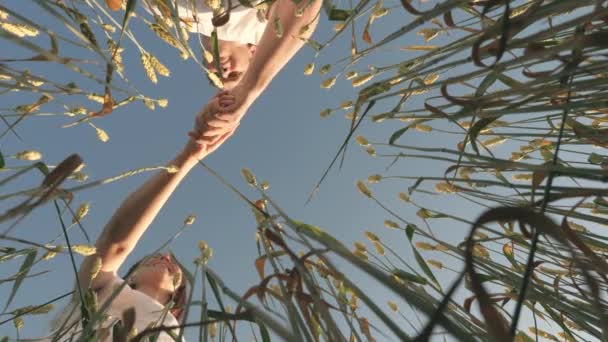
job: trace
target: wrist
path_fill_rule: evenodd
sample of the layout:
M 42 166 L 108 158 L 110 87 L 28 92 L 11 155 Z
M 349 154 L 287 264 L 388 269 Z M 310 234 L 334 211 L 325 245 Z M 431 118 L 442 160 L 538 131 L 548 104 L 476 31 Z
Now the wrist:
M 249 101 L 252 102 L 263 92 L 270 82 L 259 75 L 250 74 L 246 74 L 240 82 L 240 86 L 247 90 L 249 96 Z
M 192 139 L 189 139 L 186 145 L 178 155 L 175 161 L 178 165 L 174 165 L 180 168 L 185 168 L 189 169 L 193 167 L 197 164 L 199 160 L 203 159 L 207 154 L 205 148 L 199 144 L 195 143 Z

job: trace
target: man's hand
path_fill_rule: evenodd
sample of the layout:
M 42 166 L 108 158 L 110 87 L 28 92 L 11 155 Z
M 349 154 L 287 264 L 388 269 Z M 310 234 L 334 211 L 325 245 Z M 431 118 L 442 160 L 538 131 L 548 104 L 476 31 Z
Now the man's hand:
M 232 136 L 235 130 L 233 130 L 228 132 L 217 138 L 214 143 L 204 143 L 197 139 L 190 138 L 185 149 L 188 159 L 188 156 L 196 158 L 197 160 L 201 160 L 216 150 L 227 140 Z
M 200 144 L 209 143 L 213 143 L 216 139 L 211 139 L 205 133 L 214 128 L 208 124 L 210 120 L 216 120 L 216 115 L 223 113 L 223 110 L 229 106 L 233 105 L 235 102 L 235 97 L 225 92 L 220 92 L 213 97 L 197 115 L 195 119 L 195 124 L 193 130 L 188 133 L 189 136 Z M 225 133 L 230 130 L 226 129 L 223 133 Z M 227 122 L 224 126 L 228 126 Z

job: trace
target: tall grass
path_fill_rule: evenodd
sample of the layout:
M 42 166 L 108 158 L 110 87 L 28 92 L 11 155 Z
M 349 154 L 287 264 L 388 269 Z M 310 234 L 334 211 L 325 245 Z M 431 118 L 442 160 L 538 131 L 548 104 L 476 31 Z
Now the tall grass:
M 327 170 L 345 156 L 347 145 L 360 144 L 378 163 L 426 160 L 438 166 L 436 175 L 374 175 L 356 185 L 364 198 L 387 211 L 386 227 L 402 231 L 414 257 L 407 261 L 402 251 L 373 232 L 366 232 L 367 244 L 357 243 L 353 251 L 321 228 L 294 219 L 274 201 L 250 171 L 243 169 L 244 179 L 260 193 L 252 200 L 205 165 L 216 177 L 251 206 L 256 218 L 258 258 L 254 261 L 261 280 L 244 293 L 236 293 L 222 279 L 222 274 L 206 265 L 212 250 L 201 244 L 201 256 L 187 280 L 203 289 L 202 301 L 190 300 L 189 307 L 201 306 L 201 317 L 190 317 L 183 327 L 199 327 L 200 339 L 231 339 L 240 324 L 257 325 L 256 335 L 266 342 L 273 336 L 287 340 L 425 340 L 449 336 L 462 340 L 608 340 L 607 303 L 602 293 L 607 289 L 606 236 L 600 231 L 608 222 L 608 190 L 603 184 L 608 178 L 607 78 L 608 2 L 593 0 L 468 1 L 460 0 L 417 2 L 402 0 L 400 6 L 388 7 L 381 1 L 363 0 L 346 6 L 325 1 L 326 18 L 337 23 L 335 35 L 324 41 L 305 40 L 320 56 L 338 39 L 351 41 L 351 51 L 340 60 L 315 64 L 325 76 L 320 87 L 329 88 L 345 78 L 353 84 L 353 100 L 322 112 L 322 117 L 343 109 L 351 109 L 351 129 Z M 109 134 L 92 122 L 138 100 L 150 107 L 167 105 L 167 99 L 152 99 L 138 92 L 125 76 L 121 60 L 124 39 L 132 42 L 141 58 L 142 70 L 154 84 L 160 76 L 170 76 L 170 70 L 139 42 L 129 27 L 130 20 L 141 20 L 183 58 L 191 58 L 203 69 L 199 56 L 217 54 L 189 46 L 186 32 L 178 28 L 178 14 L 170 1 L 126 1 L 118 21 L 103 2 L 92 0 L 77 3 L 36 0 L 36 5 L 56 22 L 56 29 L 39 26 L 25 14 L 0 5 L 2 43 L 28 52 L 28 57 L 7 57 L 0 61 L 0 95 L 5 98 L 18 93 L 28 102 L 1 112 L 6 127 L 1 136 L 18 135 L 14 128 L 36 116 L 67 116 L 73 118 L 72 126 L 91 127 L 102 142 Z M 7 310 L 22 283 L 35 275 L 29 269 L 59 253 L 83 252 L 83 246 L 69 246 L 68 232 L 86 213 L 86 208 L 72 209 L 71 202 L 78 190 L 107 183 L 132 174 L 86 183 L 86 175 L 79 171 L 80 157 L 73 155 L 54 168 L 39 161 L 35 150 L 14 157 L 34 162 L 26 168 L 11 168 L 11 158 L 0 156 L 0 166 L 8 172 L 0 182 L 3 186 L 28 173 L 42 171 L 45 180 L 38 187 L 0 194 L 0 200 L 23 199 L 0 214 L 3 262 L 25 255 L 19 272 L 3 280 L 14 287 L 4 306 L 1 323 L 24 329 L 22 315 L 47 314 L 56 298 L 37 306 Z M 53 200 L 66 237 L 67 247 L 39 241 L 23 241 L 10 236 L 21 220 L 40 206 Z M 412 58 L 365 69 L 359 66 L 413 32 L 422 37 L 426 44 L 401 46 Z M 95 338 L 106 303 L 95 303 L 89 293 L 73 293 L 73 300 L 79 302 L 86 332 L 79 339 Z M 396 194 L 418 217 L 406 217 L 406 209 L 388 207 L 387 199 L 376 196 L 372 184 L 399 180 L 410 183 L 409 191 Z M 82 86 L 21 69 L 20 61 L 61 66 L 89 81 Z M 425 207 L 419 199 L 425 196 L 447 196 L 467 203 L 480 217 L 461 217 L 444 208 Z M 365 138 L 359 124 L 365 120 L 395 128 L 393 134 L 376 143 Z M 355 280 L 368 276 L 393 294 L 395 302 L 381 303 Z M 115 338 L 144 340 L 172 327 L 156 327 L 131 335 L 126 312 L 123 326 L 115 328 Z M 440 225 L 468 225 L 471 233 L 459 244 L 433 232 Z M 452 146 L 412 145 L 400 142 L 409 134 L 431 134 L 435 141 L 454 142 Z M 375 28 L 383 25 L 381 17 L 397 12 L 406 19 L 401 27 L 381 27 L 390 33 L 372 40 Z M 43 108 L 76 96 L 87 104 L 48 114 Z M 74 59 L 61 54 L 63 43 L 88 51 L 89 60 Z M 436 280 L 438 272 L 449 272 L 455 281 L 447 286 Z M 68 189 L 63 184 L 70 177 L 86 184 Z M 145 5 L 160 9 L 153 18 L 141 9 Z M 522 324 L 522 316 L 532 317 L 535 325 L 529 329 Z M 336 259 L 351 264 L 348 273 L 336 266 Z M 432 45 L 441 36 L 450 36 L 443 45 Z M 314 65 L 307 65 L 304 74 L 312 74 Z M 314 190 L 321 190 L 327 171 Z M 236 304 L 236 310 L 228 310 L 227 302 Z M 69 326 L 52 333 L 60 336 Z M 378 106 L 392 110 L 376 112 Z

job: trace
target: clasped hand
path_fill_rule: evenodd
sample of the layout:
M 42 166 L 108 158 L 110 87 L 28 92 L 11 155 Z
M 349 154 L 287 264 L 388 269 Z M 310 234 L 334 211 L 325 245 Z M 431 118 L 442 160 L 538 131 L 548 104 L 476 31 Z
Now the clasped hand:
M 238 127 L 242 118 L 245 114 L 253 101 L 248 92 L 237 86 L 237 87 L 230 91 L 221 91 L 214 96 L 197 116 L 195 122 L 194 130 L 189 132 L 189 136 L 198 144 L 206 146 L 207 150 L 213 151 L 230 136 L 231 136 Z
M 199 159 L 220 147 L 234 132 L 238 128 L 241 118 L 243 117 L 251 103 L 247 94 L 241 94 L 238 87 L 230 91 L 223 91 L 216 94 L 196 116 L 195 123 L 193 130 L 188 133 L 191 144 L 195 144 L 198 148 Z

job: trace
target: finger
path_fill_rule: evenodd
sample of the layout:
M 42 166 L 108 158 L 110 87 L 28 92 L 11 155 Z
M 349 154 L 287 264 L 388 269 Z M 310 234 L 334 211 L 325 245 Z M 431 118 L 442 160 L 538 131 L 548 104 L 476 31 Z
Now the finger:
M 192 140 L 199 145 L 204 145 L 208 147 L 209 145 L 214 143 L 218 140 L 219 136 L 215 136 L 207 137 L 200 136 Z
M 196 120 L 194 130 L 199 132 L 204 131 L 207 127 L 207 120 L 209 120 L 205 118 L 201 118 Z
M 227 90 L 221 90 L 216 93 L 214 97 L 219 97 L 227 95 L 228 95 L 231 93 Z
M 188 135 L 193 135 L 198 136 L 196 135 L 200 136 L 203 131 L 201 130 L 199 126 L 197 126 L 193 128 L 188 132 Z
M 230 129 L 234 127 L 234 124 L 228 122 L 216 120 L 216 121 L 207 123 L 208 127 L 207 129 L 221 129 L 225 128 L 226 129 Z
M 221 109 L 215 112 L 217 113 L 229 113 L 234 112 L 237 108 L 236 102 L 233 103 L 227 106 L 223 107 L 218 107 Z
M 233 96 L 223 96 L 218 99 L 219 103 L 229 101 L 233 102 L 237 99 Z
M 215 113 L 214 117 L 217 119 L 230 122 L 234 122 L 239 121 L 239 120 L 238 116 L 233 114 L 234 113 Z
M 227 132 L 231 130 L 223 127 L 221 128 L 210 128 L 203 132 L 201 136 L 204 137 L 211 137 L 225 134 Z
M 199 136 L 202 137 L 210 137 L 219 136 L 225 133 L 231 129 L 221 128 L 211 128 L 209 129 L 208 129 Z
M 224 93 L 226 94 L 222 94 L 217 98 L 221 99 L 232 98 L 232 99 L 236 98 L 235 95 L 228 93 Z
M 206 122 L 208 126 L 217 127 L 230 126 L 234 126 L 234 123 L 230 121 L 223 120 L 217 119 L 213 118 L 215 119 L 210 119 Z
M 189 133 L 188 131 L 188 136 L 195 142 L 200 143 L 198 144 L 206 143 L 207 137 L 205 137 L 200 133 L 202 132 L 194 131 L 190 131 Z
M 189 131 L 187 134 L 189 137 L 193 139 L 193 141 L 199 140 L 198 139 L 200 135 L 201 134 L 197 134 L 199 133 L 193 131 Z
M 220 99 L 214 99 L 214 100 L 209 102 L 206 108 L 207 108 L 207 112 L 213 111 L 220 108 Z
M 197 144 L 206 146 L 207 148 L 211 145 L 215 143 L 215 137 L 210 137 L 206 138 L 200 138 L 194 141 L 197 143 Z
M 197 145 L 201 148 L 206 149 L 208 148 L 209 144 L 214 142 L 207 139 L 205 139 L 198 137 L 191 137 L 190 139 L 193 143 Z
M 208 149 L 212 151 L 219 147 L 222 144 L 230 137 L 234 134 L 235 130 L 232 130 L 222 135 L 217 141 L 218 142 L 211 143 L 208 145 Z
M 234 105 L 235 101 L 236 100 L 226 99 L 222 99 L 224 100 L 220 100 L 219 105 L 220 103 L 220 107 L 224 107 L 225 108 Z
M 211 147 L 217 143 L 221 138 L 221 136 L 215 136 L 211 137 L 207 137 L 203 140 L 208 148 L 208 150 L 211 150 Z

